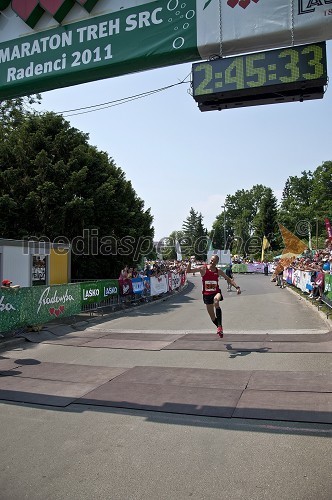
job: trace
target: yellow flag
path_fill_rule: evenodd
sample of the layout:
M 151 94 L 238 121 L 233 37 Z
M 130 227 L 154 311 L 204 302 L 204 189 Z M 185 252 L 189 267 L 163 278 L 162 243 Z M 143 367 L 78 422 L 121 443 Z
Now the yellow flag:
M 281 224 L 279 222 L 278 224 L 285 246 L 284 251 L 283 249 L 281 260 L 285 260 L 290 258 L 299 256 L 301 254 L 309 247 L 304 243 L 296 236 L 290 231 Z
M 271 246 L 270 245 L 270 244 L 268 240 L 264 234 L 262 245 L 261 262 L 263 262 L 264 258 L 264 251 Z

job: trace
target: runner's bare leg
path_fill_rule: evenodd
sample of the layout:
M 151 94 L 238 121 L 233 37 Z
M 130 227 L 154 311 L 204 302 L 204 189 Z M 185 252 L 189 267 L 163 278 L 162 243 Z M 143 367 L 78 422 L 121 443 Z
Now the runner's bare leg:
M 214 304 L 206 304 L 207 311 L 210 317 L 212 322 L 217 326 L 215 311 Z
M 217 293 L 214 298 L 214 303 L 215 313 L 217 320 L 217 326 L 222 326 L 222 312 L 220 306 L 221 294 L 219 293 Z

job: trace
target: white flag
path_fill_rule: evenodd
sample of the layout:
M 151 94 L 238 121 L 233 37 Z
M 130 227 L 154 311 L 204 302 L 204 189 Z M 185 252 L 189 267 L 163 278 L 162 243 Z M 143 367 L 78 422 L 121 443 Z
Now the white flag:
M 175 240 L 175 248 L 177 255 L 177 259 L 178 261 L 182 261 L 182 256 L 181 247 L 178 240 Z

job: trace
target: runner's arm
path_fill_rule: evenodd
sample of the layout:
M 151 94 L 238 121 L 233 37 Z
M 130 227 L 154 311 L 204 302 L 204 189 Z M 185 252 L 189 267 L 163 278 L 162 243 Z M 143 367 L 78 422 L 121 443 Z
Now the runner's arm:
M 194 273 L 198 272 L 202 273 L 202 272 L 204 268 L 204 266 L 194 267 L 196 268 L 191 268 L 191 261 L 189 261 L 186 271 L 188 273 Z
M 238 286 L 234 280 L 235 279 L 229 278 L 220 268 L 218 271 L 218 275 L 223 277 L 226 281 L 237 289 L 237 293 L 240 294 L 241 292 L 240 286 Z

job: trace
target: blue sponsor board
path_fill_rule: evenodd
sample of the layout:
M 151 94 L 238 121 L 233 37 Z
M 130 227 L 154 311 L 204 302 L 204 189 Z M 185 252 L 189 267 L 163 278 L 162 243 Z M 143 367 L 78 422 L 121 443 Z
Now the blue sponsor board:
M 144 290 L 144 283 L 142 278 L 134 278 L 130 281 L 132 281 L 132 289 L 134 294 L 142 294 Z

